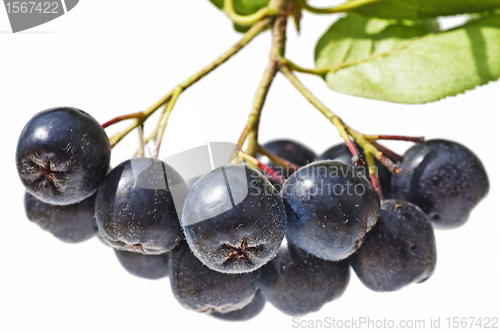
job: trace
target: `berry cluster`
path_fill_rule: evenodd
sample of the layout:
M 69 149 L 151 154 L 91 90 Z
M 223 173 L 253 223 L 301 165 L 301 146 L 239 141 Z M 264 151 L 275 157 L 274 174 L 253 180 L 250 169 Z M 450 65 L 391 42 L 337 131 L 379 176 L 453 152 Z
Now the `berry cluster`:
M 230 164 L 216 169 L 202 177 L 185 182 L 174 168 L 152 157 L 127 160 L 109 171 L 110 144 L 102 127 L 89 114 L 74 108 L 57 108 L 40 112 L 28 122 L 19 139 L 16 156 L 17 170 L 26 189 L 25 206 L 28 218 L 65 242 L 80 242 L 98 234 L 102 242 L 113 248 L 121 264 L 134 276 L 153 279 L 169 276 L 174 296 L 183 307 L 227 320 L 247 320 L 257 315 L 268 301 L 284 313 L 296 316 L 319 310 L 324 304 L 341 296 L 348 285 L 351 266 L 362 283 L 374 291 L 394 291 L 413 283 L 419 283 L 432 276 L 436 263 L 436 249 L 433 228 L 453 228 L 465 223 L 471 211 L 488 192 L 489 182 L 483 165 L 472 152 L 460 144 L 443 140 L 434 140 L 411 147 L 398 164 L 398 172 L 391 173 L 380 164 L 376 164 L 382 190 L 386 199 L 381 201 L 367 174 L 370 170 L 362 163 L 353 164 L 349 149 L 343 144 L 332 147 L 319 156 L 301 144 L 287 140 L 268 142 L 263 148 L 301 168 L 283 169 L 263 155 L 257 155 L 258 160 L 285 179 L 284 183 L 246 165 Z

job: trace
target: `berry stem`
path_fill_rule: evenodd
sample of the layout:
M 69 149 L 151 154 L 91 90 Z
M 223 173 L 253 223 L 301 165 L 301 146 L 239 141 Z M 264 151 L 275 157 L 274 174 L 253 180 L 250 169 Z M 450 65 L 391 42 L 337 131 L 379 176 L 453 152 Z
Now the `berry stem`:
M 258 147 L 258 152 L 263 155 L 267 157 L 272 161 L 278 165 L 285 168 L 291 172 L 289 173 L 292 173 L 296 171 L 301 167 L 293 163 L 278 156 L 265 148 L 259 144 Z
M 234 9 L 234 0 L 224 0 L 223 10 L 227 15 L 235 24 L 246 27 L 251 26 L 262 20 L 265 16 L 277 16 L 277 11 L 269 6 L 262 8 L 255 13 L 250 15 L 243 16 L 238 14 Z
M 320 101 L 308 90 L 291 70 L 287 63 L 282 63 L 281 68 L 280 66 L 281 71 L 304 97 L 312 104 L 335 125 L 340 135 L 344 140 L 352 154 L 354 163 L 359 163 L 361 156 L 358 150 L 353 142 L 349 136 L 349 134 L 345 125 L 340 118 L 325 105 Z
M 154 131 L 150 133 L 150 135 L 148 137 L 144 139 L 144 147 L 147 144 L 156 137 L 157 133 L 157 126 Z M 136 151 L 132 157 L 132 158 L 136 157 L 140 155 L 140 149 L 136 150 Z M 152 153 L 150 153 L 149 156 L 152 157 Z M 150 150 L 149 148 L 148 150 Z
M 139 138 L 139 147 L 137 153 L 138 156 L 144 157 L 145 153 L 144 154 L 145 149 L 144 130 L 144 125 L 140 125 L 137 129 L 138 134 Z
M 370 153 L 365 153 L 365 157 L 367 161 L 370 177 L 373 185 L 378 194 L 381 201 L 384 199 L 382 190 L 378 175 L 377 167 L 375 165 L 374 159 L 372 154 Z
M 143 112 L 139 112 L 135 113 L 124 115 L 119 116 L 112 119 L 102 124 L 102 126 L 104 129 L 116 123 L 120 122 L 124 120 L 131 119 L 135 119 L 141 117 L 143 114 Z
M 337 6 L 333 7 L 325 8 L 321 8 L 315 7 L 308 5 L 306 0 L 300 0 L 303 8 L 308 11 L 315 14 L 330 14 L 339 13 L 343 12 L 362 7 L 368 4 L 379 1 L 381 0 L 355 0 L 349 1 Z
M 280 70 L 289 80 L 304 96 L 311 103 L 321 112 L 335 125 L 341 136 L 345 141 L 349 149 L 353 155 L 353 162 L 358 166 L 362 165 L 362 162 L 360 154 L 350 137 L 350 136 L 361 146 L 365 153 L 368 153 L 374 156 L 386 167 L 392 172 L 399 173 L 399 170 L 393 162 L 380 151 L 372 145 L 372 143 L 366 139 L 365 135 L 361 134 L 345 124 L 336 114 L 329 109 L 310 92 L 302 83 L 291 70 L 287 62 L 281 64 Z
M 285 180 L 282 176 L 277 173 L 254 157 L 245 152 L 241 151 L 240 152 L 243 159 L 251 163 L 256 165 L 280 183 L 283 183 Z
M 399 162 L 403 161 L 404 157 L 400 155 L 391 150 L 384 146 L 374 141 L 369 140 L 371 144 L 385 155 L 394 160 Z
M 258 148 L 258 133 L 261 113 L 268 93 L 271 85 L 279 69 L 280 59 L 284 56 L 286 40 L 286 27 L 288 14 L 287 7 L 287 0 L 277 0 L 272 3 L 278 10 L 278 15 L 273 26 L 272 45 L 269 60 L 263 76 L 260 82 L 253 100 L 252 108 L 247 122 L 237 144 L 241 149 L 248 138 L 247 153 L 252 156 L 256 155 Z M 250 166 L 256 167 L 256 164 Z
M 392 135 L 365 135 L 365 138 L 369 140 L 389 140 L 404 141 L 413 142 L 419 144 L 424 144 L 425 142 L 425 138 L 423 137 L 408 136 Z
M 363 149 L 365 153 L 370 153 L 376 158 L 386 167 L 392 172 L 399 173 L 400 170 L 397 168 L 393 161 L 388 158 L 380 151 L 368 140 L 367 141 L 366 136 L 358 132 L 350 127 L 345 125 L 349 133 L 354 139 Z
M 169 117 L 178 98 L 183 91 L 180 87 L 174 88 L 174 91 L 171 100 L 166 104 L 163 112 L 157 127 L 157 135 L 155 141 L 155 148 L 153 154 L 153 158 L 158 158 L 158 156 L 162 141 L 167 124 Z
M 218 67 L 237 53 L 249 43 L 257 36 L 268 28 L 274 20 L 271 18 L 264 18 L 264 19 L 252 26 L 249 31 L 247 31 L 241 39 L 225 52 L 209 64 L 178 85 L 153 105 L 136 117 L 133 123 L 123 131 L 117 133 L 110 138 L 110 144 L 112 148 L 124 137 L 134 129 L 144 123 L 148 117 L 171 99 L 176 89 L 185 90 Z

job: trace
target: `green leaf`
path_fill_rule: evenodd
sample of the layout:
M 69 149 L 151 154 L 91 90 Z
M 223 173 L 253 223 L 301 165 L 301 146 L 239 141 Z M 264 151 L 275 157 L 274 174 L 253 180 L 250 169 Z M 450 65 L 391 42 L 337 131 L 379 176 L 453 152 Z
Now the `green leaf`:
M 315 54 L 317 68 L 336 66 L 327 72 L 324 77 L 329 87 L 336 91 L 353 95 L 401 103 L 425 103 L 461 93 L 500 77 L 500 15 L 492 15 L 479 19 L 473 20 L 463 26 L 447 31 L 425 35 L 426 26 L 429 32 L 436 31 L 431 21 L 415 22 L 413 26 L 406 22 L 396 23 L 379 19 L 365 19 L 364 24 L 361 17 L 349 16 L 334 23 L 318 42 Z
M 234 6 L 234 10 L 237 14 L 242 15 L 250 15 L 255 13 L 262 8 L 268 6 L 270 0 L 235 0 L 233 6 Z M 238 25 L 239 24 L 233 24 L 233 28 L 238 32 L 243 33 L 247 32 L 250 28 L 250 27 Z M 211 0 L 209 1 L 222 11 L 224 8 L 224 0 Z
M 493 10 L 500 7 L 500 0 L 378 0 L 367 4 L 355 9 L 352 9 L 351 12 L 370 17 L 408 19 L 415 19 L 435 17 L 487 11 Z M 353 1 L 360 1 L 358 0 L 350 0 Z
M 348 16 L 338 19 L 325 33 L 319 40 L 316 46 L 315 54 L 316 64 L 317 67 L 326 67 L 336 65 L 342 63 L 364 59 L 372 55 L 389 51 L 414 38 L 425 35 L 431 32 L 439 32 L 439 25 L 436 20 L 432 19 L 417 21 L 388 20 L 384 19 L 372 18 L 371 19 L 356 15 L 348 15 Z

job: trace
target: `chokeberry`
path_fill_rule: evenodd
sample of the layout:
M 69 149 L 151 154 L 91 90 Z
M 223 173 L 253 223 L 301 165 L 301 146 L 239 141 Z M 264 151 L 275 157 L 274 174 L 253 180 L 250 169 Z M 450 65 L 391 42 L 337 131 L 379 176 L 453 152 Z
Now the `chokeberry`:
M 298 142 L 287 139 L 280 139 L 267 142 L 262 146 L 267 150 L 282 158 L 299 166 L 304 166 L 314 161 L 316 158 L 316 153 L 306 146 Z M 288 178 L 291 173 L 290 170 L 284 168 L 276 164 L 267 157 L 259 154 L 256 156 L 260 161 L 285 178 Z
M 377 193 L 369 181 L 352 166 L 336 161 L 318 161 L 305 166 L 290 176 L 283 186 L 282 192 L 288 220 L 286 231 L 287 238 L 300 248 L 322 259 L 336 261 L 344 259 L 353 253 L 361 245 L 364 235 L 375 223 L 377 219 L 380 201 Z
M 211 312 L 210 315 L 219 319 L 229 321 L 244 321 L 249 320 L 257 316 L 263 309 L 265 305 L 266 301 L 258 289 L 253 299 L 249 304 L 244 307 L 240 309 L 225 313 L 221 313 L 216 311 Z
M 302 315 L 319 310 L 325 304 L 341 296 L 347 287 L 349 280 L 349 265 L 347 261 L 334 262 L 320 259 L 304 251 L 289 242 L 286 246 L 281 247 L 274 259 L 262 267 L 259 282 L 259 287 L 265 299 L 281 311 L 289 315 L 296 316 Z
M 68 243 L 76 243 L 84 241 L 94 236 L 97 232 L 97 228 L 95 222 L 95 206 L 96 194 L 78 203 L 67 205 L 54 205 L 42 202 L 26 191 L 24 199 L 25 210 L 29 220 L 35 223 L 45 230 L 48 231 L 61 240 Z
M 145 158 L 135 158 L 121 163 L 110 172 L 98 192 L 96 203 L 96 219 L 99 233 L 104 241 L 115 249 L 150 254 L 160 254 L 168 252 L 178 245 L 182 238 L 182 233 L 175 204 L 182 203 L 175 203 L 172 188 L 176 190 L 175 194 L 180 199 L 187 194 L 188 190 L 179 174 L 167 164 L 157 159 Z
M 364 243 L 349 259 L 354 270 L 361 281 L 369 288 L 375 291 L 394 291 L 412 283 L 419 283 L 429 278 L 433 273 L 436 263 L 436 249 L 433 229 L 427 216 L 419 207 L 411 203 L 399 200 L 387 200 L 382 202 L 378 220 L 376 225 L 366 236 Z
M 210 313 L 214 312 L 227 313 L 241 309 L 250 304 L 257 290 L 260 271 L 255 271 L 250 273 L 234 274 L 221 273 L 213 270 L 207 267 L 194 256 L 186 242 L 183 241 L 180 246 L 173 250 L 170 254 L 170 262 L 169 266 L 170 276 L 170 281 L 173 293 L 178 302 L 185 308 L 199 312 Z
M 168 253 L 156 255 L 146 255 L 139 253 L 127 251 L 115 250 L 116 256 L 123 267 L 131 274 L 140 278 L 153 279 L 160 279 L 169 275 L 168 263 L 169 259 Z
M 185 236 L 193 252 L 205 265 L 219 272 L 232 273 L 241 273 L 255 270 L 270 260 L 276 253 L 283 239 L 286 221 L 286 214 L 281 197 L 275 193 L 271 183 L 259 172 L 247 166 L 239 165 L 228 165 L 217 169 L 202 177 L 190 191 L 184 204 L 182 221 Z
M 319 156 L 317 160 L 333 160 L 342 162 L 352 166 L 355 164 L 352 161 L 352 154 L 346 144 L 341 143 L 336 145 L 335 145 L 328 149 Z M 391 184 L 392 172 L 379 161 L 375 158 L 375 166 L 377 174 L 382 190 L 385 199 L 391 198 Z M 368 165 L 363 151 L 360 146 L 356 144 L 357 147 L 361 154 L 364 165 L 359 167 L 360 170 L 367 179 L 371 181 Z
M 92 195 L 103 182 L 109 166 L 110 158 L 110 146 L 109 141 L 101 125 L 90 115 L 78 109 L 69 107 L 61 107 L 46 110 L 38 113 L 26 124 L 19 138 L 16 153 L 16 165 L 21 180 L 27 191 L 38 199 L 50 204 L 66 205 L 76 203 Z
M 430 218 L 434 227 L 444 229 L 454 228 L 462 225 L 467 221 L 471 211 L 487 193 L 489 189 L 489 181 L 484 166 L 476 155 L 464 146 L 454 142 L 443 140 L 428 140 L 425 145 L 415 145 L 405 153 L 403 162 L 400 166 L 401 172 L 393 177 L 392 186 L 395 198 L 406 200 L 419 206 Z

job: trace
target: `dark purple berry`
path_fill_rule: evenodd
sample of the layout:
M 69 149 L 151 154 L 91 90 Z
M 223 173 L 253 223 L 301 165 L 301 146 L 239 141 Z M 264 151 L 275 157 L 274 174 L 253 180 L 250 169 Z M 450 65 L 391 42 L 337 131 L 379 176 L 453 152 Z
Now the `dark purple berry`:
M 402 171 L 393 177 L 392 186 L 395 198 L 406 200 L 419 206 L 430 218 L 434 227 L 442 229 L 456 228 L 462 225 L 468 220 L 471 210 L 487 195 L 489 188 L 489 181 L 484 166 L 476 155 L 464 146 L 454 142 L 443 140 L 430 140 L 424 145 L 415 145 L 406 152 L 402 163 L 400 167 Z
M 281 311 L 292 316 L 297 316 L 317 311 L 325 304 L 338 298 L 344 293 L 349 281 L 349 264 L 345 261 L 335 262 L 323 260 L 307 253 L 289 242 L 286 246 L 281 247 L 276 257 L 270 262 L 262 267 L 259 282 L 259 287 L 265 299 Z
M 258 290 L 255 295 L 253 299 L 249 304 L 244 307 L 240 309 L 225 313 L 221 313 L 216 311 L 211 312 L 210 315 L 219 319 L 229 321 L 246 321 L 251 319 L 255 317 L 262 311 L 264 307 L 266 302 L 260 291 Z
M 282 198 L 276 194 L 270 182 L 259 172 L 247 166 L 237 165 L 226 165 L 202 177 L 191 190 L 187 196 L 183 211 L 183 227 L 186 239 L 194 253 L 205 265 L 217 271 L 227 273 L 240 273 L 249 272 L 257 269 L 269 261 L 276 253 L 283 239 L 286 221 L 286 216 Z
M 365 234 L 376 222 L 380 203 L 378 194 L 369 181 L 352 166 L 336 161 L 318 161 L 305 166 L 290 176 L 283 186 L 282 193 L 286 209 L 288 221 L 286 231 L 287 238 L 300 248 L 322 259 L 336 261 L 344 259 L 353 253 L 361 244 Z
M 349 259 L 354 270 L 361 281 L 369 288 L 375 291 L 394 291 L 412 283 L 418 283 L 426 280 L 432 275 L 436 264 L 436 250 L 434 234 L 431 224 L 425 213 L 417 206 L 408 202 L 397 200 L 387 200 L 382 202 L 379 218 L 375 226 L 366 236 L 363 245 Z
M 109 166 L 110 158 L 110 146 L 109 141 L 101 125 L 90 115 L 78 109 L 69 107 L 61 107 L 46 110 L 38 113 L 27 123 L 19 137 L 16 154 L 16 164 L 19 175 L 27 191 L 38 199 L 50 204 L 64 205 L 77 203 L 92 195 L 103 182 Z
M 192 253 L 187 243 L 182 242 L 181 245 L 170 253 L 170 281 L 173 294 L 180 304 L 187 309 L 193 310 L 199 312 L 210 313 L 214 312 L 227 313 L 244 308 L 251 303 L 257 290 L 257 284 L 260 270 L 249 273 L 235 274 L 226 274 L 215 271 L 202 264 Z
M 188 190 L 179 174 L 167 164 L 158 160 L 149 158 L 135 158 L 122 163 L 112 170 L 99 190 L 96 202 L 96 217 L 98 229 L 102 239 L 113 248 L 147 254 L 160 254 L 168 252 L 178 245 L 183 237 L 176 208 L 181 209 L 183 196 L 184 198 Z M 176 195 L 179 202 L 173 201 Z
M 44 230 L 48 231 L 61 240 L 68 243 L 75 243 L 82 242 L 91 238 L 97 233 L 97 228 L 95 222 L 95 202 L 96 196 L 95 194 L 81 202 L 69 205 L 53 205 L 40 201 L 26 191 L 24 199 L 25 210 L 29 220 L 40 226 Z
M 160 279 L 168 276 L 169 272 L 168 266 L 169 258 L 168 254 L 150 255 L 144 255 L 144 254 L 127 251 L 114 250 L 120 263 L 128 272 L 137 277 L 149 279 Z

